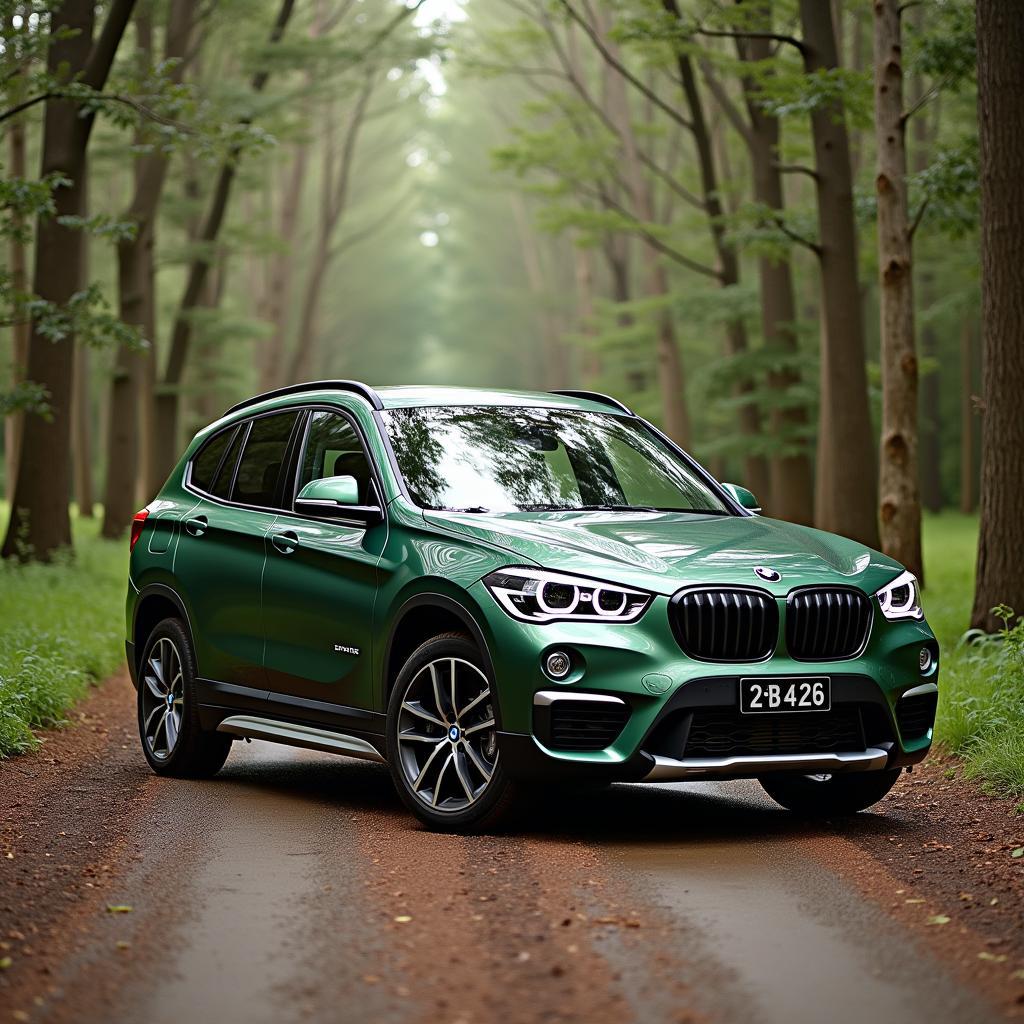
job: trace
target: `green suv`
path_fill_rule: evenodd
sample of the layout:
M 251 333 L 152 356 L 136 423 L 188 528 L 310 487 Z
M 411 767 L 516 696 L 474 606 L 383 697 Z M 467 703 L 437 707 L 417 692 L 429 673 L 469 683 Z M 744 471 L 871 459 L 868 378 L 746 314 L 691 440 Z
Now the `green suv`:
M 406 805 L 432 828 L 485 828 L 531 783 L 756 779 L 779 804 L 802 813 L 851 813 L 877 802 L 930 747 L 937 698 L 938 646 L 922 615 L 916 580 L 896 562 L 853 541 L 761 516 L 749 491 L 717 481 L 663 434 L 614 399 L 590 392 L 532 393 L 432 387 L 372 388 L 345 380 L 288 387 L 241 403 L 196 436 L 159 495 L 133 522 L 126 644 L 144 753 L 156 773 L 208 777 L 222 767 L 234 739 L 252 737 L 385 762 Z

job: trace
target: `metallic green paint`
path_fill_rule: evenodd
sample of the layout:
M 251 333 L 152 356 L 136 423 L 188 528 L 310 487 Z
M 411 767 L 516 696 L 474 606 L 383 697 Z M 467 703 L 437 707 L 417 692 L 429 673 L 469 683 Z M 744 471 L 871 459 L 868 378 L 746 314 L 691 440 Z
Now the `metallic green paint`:
M 188 616 L 201 678 L 381 715 L 387 706 L 389 649 L 404 610 L 443 600 L 471 624 L 489 651 L 502 731 L 532 734 L 533 694 L 554 686 L 628 696 L 633 713 L 618 739 L 603 752 L 549 753 L 552 759 L 597 765 L 622 763 L 633 756 L 659 713 L 675 694 L 695 681 L 736 676 L 850 674 L 872 679 L 891 709 L 902 692 L 922 682 L 918 659 L 921 646 L 935 641 L 925 621 L 888 622 L 877 610 L 867 646 L 857 658 L 831 663 L 795 662 L 785 650 L 785 597 L 790 590 L 804 585 L 845 584 L 871 596 L 903 570 L 897 562 L 852 540 L 742 512 L 726 516 L 648 512 L 558 512 L 487 514 L 425 511 L 406 496 L 379 416 L 358 395 L 326 390 L 270 399 L 225 417 L 198 433 L 151 507 L 143 537 L 132 553 L 126 613 L 129 644 L 136 642 L 135 619 L 154 586 L 176 591 Z M 184 479 L 187 463 L 212 431 L 272 408 L 340 407 L 356 420 L 378 474 L 386 522 L 368 525 L 237 506 L 192 492 Z M 779 599 L 781 618 L 779 649 L 769 661 L 741 666 L 698 662 L 684 655 L 669 626 L 669 597 L 690 584 L 736 584 L 758 587 Z M 535 565 L 648 590 L 656 597 L 638 623 L 626 625 L 587 622 L 523 623 L 505 614 L 480 581 L 489 571 L 513 565 Z M 624 415 L 595 400 L 529 393 L 442 388 L 380 388 L 385 408 L 419 405 L 532 405 Z M 542 656 L 554 646 L 572 651 L 579 664 L 565 683 L 555 684 L 541 672 Z M 898 743 L 903 754 L 919 754 L 930 746 L 931 730 L 919 740 Z M 755 577 L 754 566 L 767 566 L 781 574 L 774 584 Z M 654 694 L 642 681 L 654 673 L 665 690 Z M 285 553 L 273 538 L 295 537 L 294 550 Z

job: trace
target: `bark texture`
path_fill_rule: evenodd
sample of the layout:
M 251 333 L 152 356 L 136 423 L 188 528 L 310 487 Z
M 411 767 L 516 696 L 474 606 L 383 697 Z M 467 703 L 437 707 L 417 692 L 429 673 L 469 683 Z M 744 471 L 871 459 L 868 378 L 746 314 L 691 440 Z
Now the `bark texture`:
M 881 549 L 923 580 L 921 541 L 921 508 L 918 463 L 918 369 L 914 317 L 912 242 L 907 190 L 907 157 L 905 144 L 900 0 L 877 0 L 874 4 L 875 103 L 879 274 L 882 393 L 882 416 L 879 473 Z
M 1021 397 L 1024 393 L 1024 346 L 1021 342 L 1021 325 L 1024 321 L 1024 6 L 1016 0 L 977 0 L 976 15 L 978 50 L 978 109 L 980 153 L 982 306 L 982 398 L 983 408 L 980 498 L 980 532 L 972 625 L 991 630 L 1000 625 L 990 610 L 1002 602 L 1024 615 L 1024 419 L 1021 413 Z
M 25 418 L 18 474 L 2 556 L 49 560 L 57 549 L 72 544 L 68 504 L 71 487 L 71 442 L 73 377 L 75 345 L 73 337 L 55 343 L 38 332 L 34 323 L 30 332 L 26 377 L 48 390 L 50 417 L 30 416 Z M 63 216 L 80 217 L 84 212 L 84 178 L 87 148 L 96 115 L 82 111 L 75 101 L 53 98 L 46 102 L 43 133 L 41 176 L 58 171 L 72 182 L 55 193 L 56 216 L 40 218 L 37 224 L 33 289 L 41 298 L 63 306 L 81 286 L 85 249 L 84 233 L 59 223 Z M 102 89 L 134 5 L 134 0 L 112 0 L 101 33 L 93 44 L 94 8 L 90 0 L 67 0 L 51 14 L 51 40 L 47 60 L 48 71 L 57 77 L 79 72 L 81 82 L 95 89 Z
M 818 106 L 810 115 L 815 162 L 823 325 L 821 353 L 820 404 L 815 522 L 818 527 L 844 535 L 876 548 L 880 545 L 877 518 L 877 482 L 873 438 L 868 399 L 863 320 L 859 282 L 853 187 L 848 136 L 842 103 L 835 101 Z M 819 0 L 799 0 L 803 37 L 802 49 L 806 71 L 813 74 L 837 67 L 836 45 L 830 5 Z

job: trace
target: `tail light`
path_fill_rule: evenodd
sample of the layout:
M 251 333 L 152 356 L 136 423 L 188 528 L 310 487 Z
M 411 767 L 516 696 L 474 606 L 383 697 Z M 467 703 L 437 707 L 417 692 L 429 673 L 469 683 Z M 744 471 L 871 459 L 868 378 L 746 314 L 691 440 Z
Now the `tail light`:
M 143 530 L 144 524 L 149 514 L 149 508 L 144 508 L 134 515 L 131 523 L 130 544 L 130 552 L 133 550 Z

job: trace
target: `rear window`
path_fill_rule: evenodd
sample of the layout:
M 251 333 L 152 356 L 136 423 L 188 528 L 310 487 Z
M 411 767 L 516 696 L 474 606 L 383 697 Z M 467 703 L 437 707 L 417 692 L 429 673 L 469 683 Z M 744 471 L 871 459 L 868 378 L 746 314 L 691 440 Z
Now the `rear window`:
M 233 426 L 215 435 L 207 442 L 193 459 L 190 477 L 190 482 L 194 487 L 207 492 L 211 492 L 217 473 L 229 444 L 236 433 L 237 427 Z
M 261 417 L 253 420 L 248 436 L 245 441 L 231 497 L 233 501 L 261 507 L 279 507 L 276 501 L 277 485 L 284 462 L 288 443 L 298 412 L 290 412 Z

